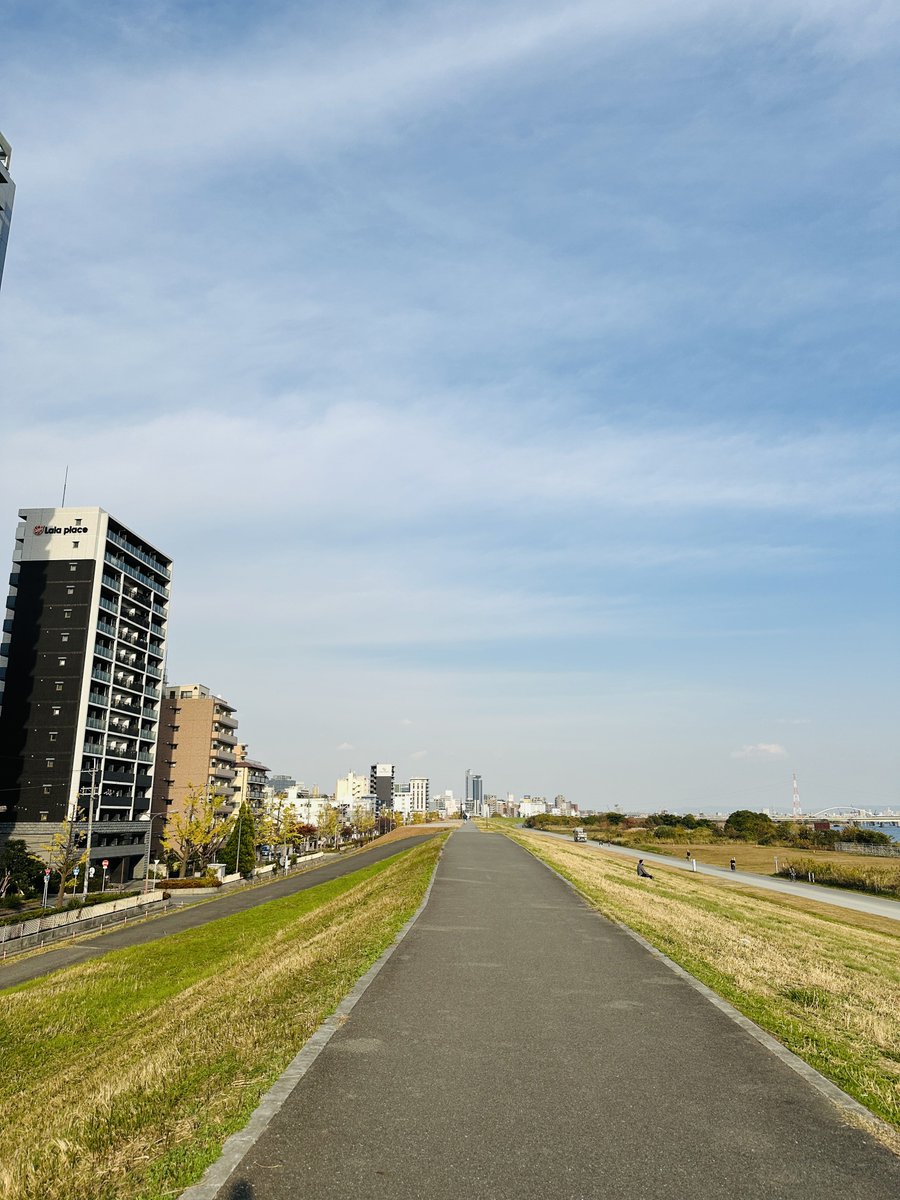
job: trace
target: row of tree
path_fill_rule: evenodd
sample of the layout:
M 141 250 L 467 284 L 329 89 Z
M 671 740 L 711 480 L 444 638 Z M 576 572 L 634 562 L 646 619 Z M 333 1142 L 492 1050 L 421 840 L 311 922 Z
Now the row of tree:
M 642 817 L 631 817 L 615 811 L 589 814 L 579 818 L 541 814 L 525 819 L 525 826 L 547 830 L 572 828 L 580 825 L 609 833 L 611 837 L 633 830 L 648 830 L 655 839 L 663 841 L 691 841 L 738 840 L 764 845 L 778 845 L 802 848 L 828 848 L 840 841 L 877 845 L 891 845 L 891 838 L 881 832 L 850 825 L 838 830 L 827 828 L 818 829 L 802 822 L 772 820 L 768 814 L 743 809 L 732 812 L 723 822 L 688 814 L 655 813 Z

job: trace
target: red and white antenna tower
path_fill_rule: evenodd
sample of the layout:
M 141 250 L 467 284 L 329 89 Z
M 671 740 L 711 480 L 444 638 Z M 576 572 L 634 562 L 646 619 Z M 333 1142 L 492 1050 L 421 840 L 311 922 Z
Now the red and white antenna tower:
M 792 816 L 794 820 L 798 820 L 802 815 L 800 800 L 799 790 L 796 773 L 793 773 L 793 780 L 792 805 Z

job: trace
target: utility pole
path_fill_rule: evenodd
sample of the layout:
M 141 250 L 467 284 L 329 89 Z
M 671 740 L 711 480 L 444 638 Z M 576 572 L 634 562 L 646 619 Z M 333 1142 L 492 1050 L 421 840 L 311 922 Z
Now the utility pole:
M 796 773 L 793 773 L 793 780 L 792 803 L 792 819 L 799 820 L 802 815 L 798 783 Z

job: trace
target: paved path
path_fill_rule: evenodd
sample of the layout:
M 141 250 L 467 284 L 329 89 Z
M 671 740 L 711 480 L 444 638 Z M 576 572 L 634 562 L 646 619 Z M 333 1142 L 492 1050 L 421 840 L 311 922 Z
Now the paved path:
M 448 843 L 425 911 L 217 1196 L 219 1200 L 423 1200 L 621 1200 L 629 1196 L 660 1200 L 895 1200 L 900 1193 L 900 1162 L 870 1137 L 842 1123 L 838 1110 L 784 1063 L 623 931 L 594 913 L 558 878 L 507 838 L 463 827 Z
M 880 897 L 845 889 L 813 884 L 800 880 L 792 881 L 779 877 L 727 869 L 703 863 L 697 860 L 697 872 L 732 882 L 740 882 L 762 889 L 813 900 L 822 903 L 900 921 L 900 901 Z M 642 857 L 647 862 L 686 871 L 692 871 L 691 863 L 682 857 L 661 854 L 603 843 L 590 842 L 581 844 L 595 850 L 623 855 L 635 859 Z M 536 835 L 555 838 L 572 843 L 572 835 L 553 833 L 548 831 L 534 831 Z M 789 857 L 790 851 L 784 847 L 773 847 L 773 858 L 776 854 L 781 858 Z
M 107 932 L 83 933 L 79 939 L 51 946 L 38 954 L 10 960 L 0 964 L 0 990 L 68 966 L 100 956 L 112 950 L 148 943 L 173 933 L 197 927 L 217 919 L 250 909 L 274 899 L 299 892 L 352 872 L 408 849 L 434 834 L 386 843 L 337 859 L 332 859 L 301 873 L 279 878 L 261 886 L 243 889 L 127 925 L 116 927 Z

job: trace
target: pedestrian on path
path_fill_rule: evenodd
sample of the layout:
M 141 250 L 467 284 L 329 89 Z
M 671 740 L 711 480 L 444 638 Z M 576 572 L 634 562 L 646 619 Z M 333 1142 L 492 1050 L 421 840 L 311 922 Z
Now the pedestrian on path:
M 689 848 L 686 852 L 686 858 L 689 862 L 692 856 Z
M 644 861 L 641 857 L 637 863 L 636 871 L 639 878 L 643 878 L 652 879 L 653 877 L 644 866 Z
M 736 871 L 736 859 L 733 857 L 731 857 L 730 862 L 730 867 L 731 871 Z

